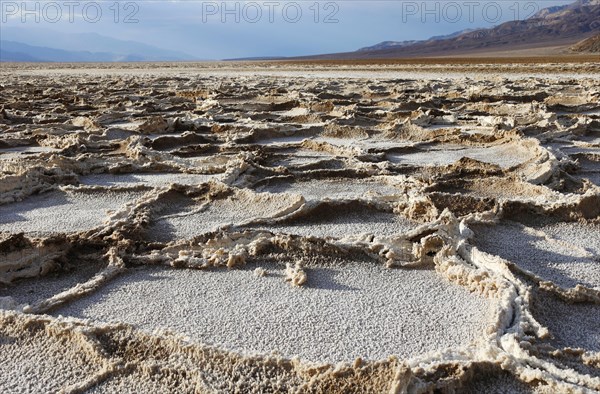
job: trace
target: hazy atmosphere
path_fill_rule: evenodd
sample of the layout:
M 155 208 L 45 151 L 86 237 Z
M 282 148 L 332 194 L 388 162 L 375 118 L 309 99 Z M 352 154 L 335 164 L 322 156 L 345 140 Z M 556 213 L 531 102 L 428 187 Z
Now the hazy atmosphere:
M 178 56 L 187 60 L 274 56 L 297 56 L 324 53 L 352 51 L 384 41 L 422 40 L 463 30 L 490 27 L 506 21 L 526 18 L 545 7 L 566 4 L 571 1 L 489 1 L 362 1 L 358 0 L 320 1 L 173 1 L 105 1 L 53 2 L 28 2 L 1 0 L 2 12 L 1 39 L 30 45 L 74 51 L 107 52 L 110 47 L 105 39 L 97 36 L 73 36 L 73 34 L 92 33 L 115 39 L 134 41 L 177 52 Z

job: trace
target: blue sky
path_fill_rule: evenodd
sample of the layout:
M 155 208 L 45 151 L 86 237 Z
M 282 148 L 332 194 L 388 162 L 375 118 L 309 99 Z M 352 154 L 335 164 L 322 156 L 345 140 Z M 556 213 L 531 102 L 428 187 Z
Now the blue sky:
M 163 48 L 188 53 L 200 59 L 216 59 L 259 56 L 289 56 L 349 51 L 387 40 L 397 41 L 422 39 L 470 28 L 490 27 L 508 20 L 521 19 L 544 7 L 570 3 L 572 0 L 518 1 L 493 0 L 474 1 L 470 0 L 410 1 L 397 0 L 383 1 L 340 0 L 336 1 L 295 0 L 235 1 L 151 1 L 147 0 L 129 1 L 95 1 L 79 0 L 74 6 L 65 5 L 67 0 L 27 2 L 24 10 L 22 1 L 0 0 L 2 16 L 0 31 L 7 27 L 25 27 L 33 32 L 38 28 L 51 29 L 65 33 L 93 32 L 115 38 L 137 41 Z

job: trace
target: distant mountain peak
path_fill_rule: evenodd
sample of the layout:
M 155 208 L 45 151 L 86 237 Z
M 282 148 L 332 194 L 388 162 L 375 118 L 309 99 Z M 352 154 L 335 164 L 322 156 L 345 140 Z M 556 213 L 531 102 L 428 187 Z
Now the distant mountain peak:
M 593 35 L 600 32 L 600 0 L 579 0 L 570 4 L 542 9 L 530 18 L 523 20 L 509 21 L 491 28 L 461 31 L 445 36 L 436 36 L 429 39 L 415 42 L 406 41 L 400 42 L 386 41 L 371 47 L 363 48 L 353 53 L 340 54 L 336 57 L 349 58 L 363 58 L 367 57 L 376 58 L 461 55 L 472 53 L 482 52 L 491 53 L 498 51 L 509 52 L 516 49 L 523 50 L 530 48 L 562 48 L 567 51 L 570 46 Z M 335 55 L 325 55 L 335 58 Z

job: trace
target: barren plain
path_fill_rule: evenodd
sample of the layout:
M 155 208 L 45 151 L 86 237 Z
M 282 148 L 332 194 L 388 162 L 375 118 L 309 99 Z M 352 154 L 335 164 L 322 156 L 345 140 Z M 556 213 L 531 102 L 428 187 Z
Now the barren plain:
M 96 65 L 48 65 L 3 64 L 0 73 L 0 387 L 1 393 L 282 392 L 318 393 L 385 392 L 588 393 L 600 390 L 600 63 L 382 64 L 237 63 Z

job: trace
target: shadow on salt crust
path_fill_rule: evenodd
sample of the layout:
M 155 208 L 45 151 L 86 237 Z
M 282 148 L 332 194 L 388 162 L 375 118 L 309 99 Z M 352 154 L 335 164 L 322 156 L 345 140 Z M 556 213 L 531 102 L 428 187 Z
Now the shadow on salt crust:
M 99 272 L 106 265 L 104 261 L 97 261 L 91 262 L 87 259 L 79 257 L 78 258 L 69 260 L 70 268 L 67 272 L 52 272 L 46 275 L 33 278 L 22 279 L 12 283 L 8 286 L 0 285 L 0 297 L 12 297 L 17 304 L 34 304 L 35 302 L 47 299 L 55 295 L 72 288 L 77 284 L 86 282 Z
M 566 288 L 574 287 L 579 284 L 589 287 L 595 287 L 600 286 L 600 272 L 598 268 L 598 252 L 600 248 L 600 233 L 597 226 L 572 223 L 534 227 L 527 227 L 515 222 L 505 221 L 495 225 L 476 225 L 472 228 L 475 233 L 474 244 L 483 251 L 500 257 L 507 260 L 532 273 L 545 281 L 551 281 L 560 286 Z M 580 241 L 586 238 L 585 243 Z
M 402 194 L 401 190 L 385 183 L 380 180 L 364 179 L 342 179 L 335 178 L 331 179 L 312 179 L 304 181 L 289 181 L 287 180 L 275 181 L 257 188 L 258 191 L 267 191 L 273 193 L 280 193 L 284 192 L 302 195 L 307 201 L 320 201 L 326 199 L 350 199 L 354 200 L 369 197 L 397 196 Z
M 567 303 L 549 292 L 537 291 L 532 306 L 532 311 L 533 315 L 540 323 L 548 328 L 553 337 L 549 342 L 556 348 L 581 348 L 591 352 L 600 352 L 600 305 L 589 303 Z
M 148 230 L 148 238 L 155 241 L 166 242 L 179 239 L 190 239 L 208 232 L 213 231 L 220 227 L 235 224 L 244 224 L 249 221 L 257 219 L 275 217 L 292 212 L 300 207 L 303 202 L 300 195 L 264 193 L 255 193 L 248 190 L 241 190 L 228 197 L 213 200 L 205 207 L 191 199 L 181 196 L 176 196 L 162 200 L 157 204 L 159 213 Z
M 477 372 L 474 378 L 457 391 L 464 394 L 529 394 L 542 393 L 536 390 L 536 388 L 520 381 L 509 373 L 501 370 L 497 370 L 490 372 Z
M 464 157 L 465 157 L 491 164 L 495 164 L 503 168 L 508 168 L 516 166 L 523 163 L 532 158 L 532 154 L 525 148 L 515 144 L 507 144 L 489 147 L 475 147 L 455 145 L 443 145 L 433 145 L 425 151 L 412 153 L 392 153 L 387 155 L 388 159 L 392 162 L 396 163 L 423 166 L 443 166 L 452 164 Z
M 220 176 L 217 174 L 213 175 L 177 173 L 144 173 L 136 174 L 102 174 L 88 175 L 80 177 L 80 181 L 82 185 L 105 186 L 130 186 L 145 185 L 153 187 L 165 187 L 171 184 L 192 185 L 196 185 L 207 182 Z
M 325 238 L 329 237 L 342 238 L 351 235 L 357 235 L 367 233 L 379 236 L 397 236 L 416 228 L 419 224 L 392 212 L 380 211 L 365 205 L 354 204 L 330 205 L 326 204 L 303 216 L 267 226 L 256 226 L 273 232 Z
M 96 190 L 83 192 L 73 191 L 55 191 L 29 197 L 22 201 L 0 206 L 0 231 L 15 233 L 22 232 L 37 235 L 46 235 L 60 233 L 69 233 L 90 230 L 102 225 L 109 215 L 108 211 L 114 211 L 119 209 L 129 202 L 133 202 L 141 197 L 145 193 L 138 191 L 112 191 Z
M 56 152 L 60 150 L 51 147 L 37 146 L 23 146 L 25 147 L 5 148 L 0 150 L 0 160 L 16 159 L 20 159 L 32 156 L 38 156 L 39 154 Z

